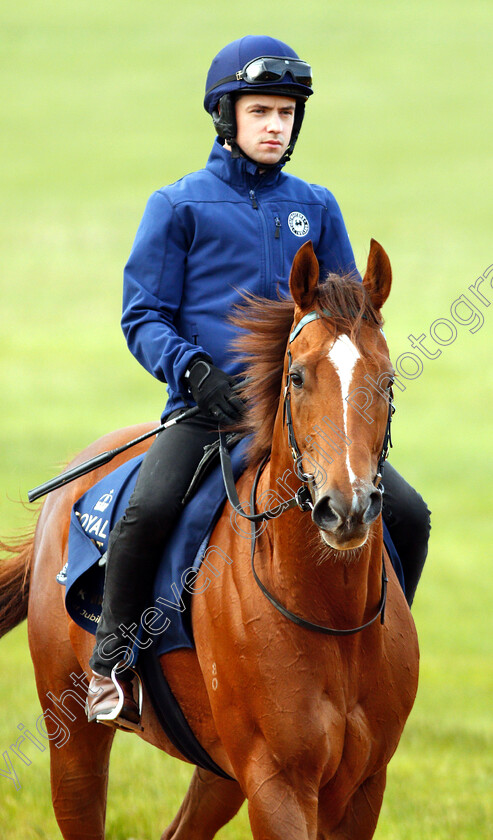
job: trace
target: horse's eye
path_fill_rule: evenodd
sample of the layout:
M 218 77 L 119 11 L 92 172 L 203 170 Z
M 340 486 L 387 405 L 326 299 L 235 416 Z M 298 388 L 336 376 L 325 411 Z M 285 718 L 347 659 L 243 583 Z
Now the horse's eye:
M 383 394 L 385 391 L 391 398 L 393 394 L 393 390 L 394 378 L 389 376 L 389 377 L 386 383 L 383 387 L 381 393 Z
M 290 374 L 290 380 L 294 387 L 297 388 L 302 388 L 304 383 L 303 377 L 300 372 L 296 371 L 292 371 Z

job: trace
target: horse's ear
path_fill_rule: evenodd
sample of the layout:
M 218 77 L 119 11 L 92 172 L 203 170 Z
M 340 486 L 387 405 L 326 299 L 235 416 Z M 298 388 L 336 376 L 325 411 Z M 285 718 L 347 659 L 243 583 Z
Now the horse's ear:
M 289 282 L 291 294 L 298 307 L 303 310 L 310 308 L 315 297 L 316 289 L 319 279 L 319 264 L 314 252 L 311 240 L 309 240 L 300 247 L 295 256 L 292 265 Z
M 363 280 L 363 284 L 369 294 L 373 306 L 375 310 L 380 310 L 389 296 L 392 279 L 392 272 L 389 258 L 386 252 L 380 244 L 375 240 L 371 238 L 370 249 L 366 272 Z

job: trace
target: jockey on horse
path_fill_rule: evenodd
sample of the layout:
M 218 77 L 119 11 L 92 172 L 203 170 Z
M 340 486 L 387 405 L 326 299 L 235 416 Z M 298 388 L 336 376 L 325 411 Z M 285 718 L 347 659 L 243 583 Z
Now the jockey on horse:
M 247 36 L 225 46 L 213 60 L 207 78 L 204 104 L 218 134 L 205 168 L 155 192 L 149 200 L 124 273 L 122 325 L 130 350 L 146 369 L 169 387 L 164 419 L 178 415 L 184 406 L 197 404 L 199 413 L 158 435 L 145 456 L 134 491 L 124 515 L 112 531 L 107 556 L 103 607 L 90 664 L 93 670 L 86 707 L 89 720 L 128 728 L 139 723 L 139 711 L 133 695 L 132 669 L 122 666 L 132 625 L 139 624 L 141 613 L 150 604 L 154 578 L 165 544 L 179 516 L 183 496 L 208 443 L 219 426 L 230 426 L 240 419 L 244 406 L 234 389 L 235 377 L 242 373 L 229 350 L 236 329 L 226 319 L 244 291 L 272 299 L 288 293 L 289 270 L 298 246 L 311 239 L 323 278 L 329 272 L 359 276 L 341 212 L 330 191 L 286 174 L 282 169 L 291 156 L 302 125 L 306 101 L 312 93 L 312 70 L 287 44 L 267 36 Z M 407 601 L 411 604 L 427 553 L 430 515 L 422 499 L 387 462 L 384 473 L 383 514 L 403 565 Z M 123 709 L 116 720 L 109 719 L 119 703 L 121 689 L 124 695 Z M 251 253 L 259 256 L 252 264 Z

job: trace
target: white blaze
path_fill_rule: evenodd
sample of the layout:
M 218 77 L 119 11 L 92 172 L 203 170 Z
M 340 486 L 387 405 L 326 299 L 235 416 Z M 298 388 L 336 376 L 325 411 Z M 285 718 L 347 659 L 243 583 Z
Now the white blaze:
M 343 409 L 344 432 L 347 436 L 347 417 L 348 405 L 347 398 L 351 390 L 351 384 L 356 363 L 360 356 L 359 352 L 354 344 L 347 335 L 343 334 L 337 338 L 329 352 L 328 357 L 334 366 L 340 380 Z M 349 457 L 349 446 L 346 447 L 346 461 L 350 482 L 353 487 L 356 480 L 356 476 L 352 470 Z

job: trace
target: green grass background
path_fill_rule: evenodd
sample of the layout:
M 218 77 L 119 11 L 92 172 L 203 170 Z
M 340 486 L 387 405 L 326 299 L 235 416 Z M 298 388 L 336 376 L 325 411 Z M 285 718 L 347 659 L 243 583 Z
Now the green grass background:
M 0 324 L 0 397 L 1 401 L 0 532 L 7 537 L 30 525 L 33 515 L 12 500 L 26 499 L 27 489 L 56 474 L 67 458 L 110 429 L 159 417 L 165 392 L 130 356 L 120 331 L 121 272 L 149 192 L 204 164 L 214 135 L 201 105 L 205 71 L 221 45 L 247 32 L 270 32 L 287 41 L 314 65 L 315 91 L 290 171 L 331 188 L 341 204 L 360 269 L 364 266 L 371 236 L 379 240 L 391 255 L 395 284 L 386 311 L 386 332 L 394 358 L 410 348 L 408 334 L 428 333 L 433 320 L 448 316 L 451 303 L 493 263 L 492 57 L 493 11 L 490 0 L 369 1 L 290 3 L 252 1 L 248 4 L 113 0 L 91 3 L 26 0 L 0 9 Z M 491 433 L 493 308 L 478 304 L 485 322 L 476 334 L 459 325 L 457 340 L 436 360 L 425 360 L 422 375 L 398 395 L 392 462 L 424 495 L 434 513 L 430 555 L 414 606 L 422 653 L 421 681 L 417 702 L 389 772 L 388 788 L 376 836 L 380 840 L 482 840 L 493 836 L 492 595 Z M 172 818 L 186 790 L 190 769 L 128 736 L 118 736 L 112 758 L 107 837 L 116 840 L 156 838 Z M 13 758 L 22 789 L 0 776 L 0 835 L 7 840 L 59 837 L 51 809 L 47 758 L 32 746 L 30 767 Z M 0 755 L 16 741 L 19 722 L 32 727 L 40 713 L 23 626 L 0 643 Z M 245 810 L 220 836 L 226 840 L 250 838 Z M 493 302 L 493 289 L 485 283 L 483 291 Z

